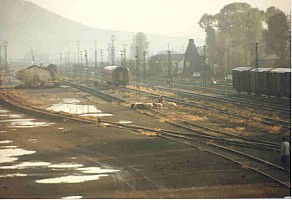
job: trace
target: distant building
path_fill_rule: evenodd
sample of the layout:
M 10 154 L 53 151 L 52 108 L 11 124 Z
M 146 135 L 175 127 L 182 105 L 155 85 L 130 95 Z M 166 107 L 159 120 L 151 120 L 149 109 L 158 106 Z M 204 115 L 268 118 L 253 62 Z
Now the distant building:
M 52 73 L 49 69 L 43 68 L 39 66 L 35 65 L 32 66 L 27 68 L 19 71 L 17 73 L 17 78 L 23 83 L 28 83 L 41 82 L 43 83 L 53 80 Z
M 189 39 L 189 41 L 185 54 L 184 64 L 183 71 L 185 77 L 189 77 L 190 78 L 194 72 L 201 72 L 201 66 L 200 57 L 198 53 L 197 48 L 194 42 L 194 39 Z
M 184 64 L 184 60 L 185 56 L 184 53 L 182 53 L 170 51 L 170 57 L 172 69 L 171 73 L 174 75 L 181 73 L 182 73 Z M 151 63 L 154 65 L 164 66 L 163 67 L 164 71 L 163 72 L 165 76 L 167 72 L 167 68 L 169 64 L 169 55 L 168 51 L 163 51 L 151 57 L 150 62 Z

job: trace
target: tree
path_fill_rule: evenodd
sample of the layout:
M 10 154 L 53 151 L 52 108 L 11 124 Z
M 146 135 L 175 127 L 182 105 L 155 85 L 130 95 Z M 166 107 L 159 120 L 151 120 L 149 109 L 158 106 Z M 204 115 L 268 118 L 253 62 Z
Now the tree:
M 149 46 L 149 41 L 148 41 L 146 36 L 143 32 L 139 32 L 133 37 L 133 41 L 131 45 L 131 57 L 134 58 L 135 58 L 138 51 L 138 56 L 140 60 L 143 58 L 144 51 L 146 51 L 147 53 Z
M 276 62 L 276 66 L 279 67 L 291 67 L 291 36 L 290 17 L 286 17 L 286 15 L 280 10 L 275 8 L 275 7 L 271 7 L 267 9 L 266 13 L 266 17 L 267 29 L 263 29 L 264 40 L 266 45 L 265 52 L 268 54 L 276 54 L 278 58 Z
M 249 47 L 252 42 L 257 42 L 261 41 L 262 22 L 264 19 L 264 12 L 263 12 L 256 8 L 252 8 L 248 3 L 232 3 L 223 7 L 220 11 L 220 13 L 213 15 L 204 14 L 198 24 L 206 31 L 206 46 L 207 56 L 212 64 L 218 65 L 220 67 L 226 72 L 230 73 L 232 68 L 240 66 L 247 66 L 250 61 L 250 49 Z

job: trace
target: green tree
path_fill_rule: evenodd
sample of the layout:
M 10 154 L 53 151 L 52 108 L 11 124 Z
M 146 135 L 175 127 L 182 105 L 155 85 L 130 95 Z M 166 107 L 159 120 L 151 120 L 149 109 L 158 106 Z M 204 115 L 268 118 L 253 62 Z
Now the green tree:
M 219 66 L 223 70 L 228 73 L 234 68 L 240 66 L 248 66 L 251 60 L 250 53 L 251 55 L 250 48 L 251 43 L 261 41 L 262 22 L 264 19 L 264 12 L 263 12 L 256 8 L 252 8 L 248 3 L 231 3 L 222 8 L 219 13 L 212 15 L 204 14 L 198 24 L 205 30 L 206 34 L 207 57 L 209 58 L 211 64 Z
M 144 51 L 146 51 L 147 53 L 149 46 L 149 40 L 148 42 L 147 37 L 143 32 L 139 32 L 133 37 L 133 41 L 131 45 L 131 54 L 132 58 L 136 57 L 138 52 L 139 59 L 142 60 L 143 58 Z
M 276 54 L 278 58 L 275 64 L 278 67 L 291 67 L 291 34 L 290 17 L 286 17 L 286 15 L 280 10 L 275 8 L 275 7 L 271 7 L 267 9 L 266 13 L 266 17 L 267 29 L 264 29 L 263 32 L 265 44 L 265 52 L 268 54 Z

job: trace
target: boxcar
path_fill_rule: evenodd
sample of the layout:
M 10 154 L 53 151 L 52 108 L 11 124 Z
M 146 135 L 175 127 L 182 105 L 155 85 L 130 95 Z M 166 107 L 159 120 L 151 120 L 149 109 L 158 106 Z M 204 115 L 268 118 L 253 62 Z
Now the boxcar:
M 269 75 L 269 72 L 274 68 L 255 68 L 251 70 L 250 71 L 250 76 L 251 92 L 257 95 L 270 95 Z
M 255 69 L 251 67 L 238 67 L 234 69 L 233 68 L 232 72 L 233 88 L 240 93 L 243 91 L 249 93 L 251 93 L 252 92 L 250 82 L 250 70 Z
M 104 67 L 103 72 L 103 78 L 106 82 L 110 84 L 121 85 L 127 85 L 129 82 L 129 69 L 125 67 L 117 66 L 106 66 L 108 67 Z
M 270 88 L 271 94 L 272 96 L 281 97 L 287 97 L 291 98 L 291 68 L 277 68 L 270 71 Z

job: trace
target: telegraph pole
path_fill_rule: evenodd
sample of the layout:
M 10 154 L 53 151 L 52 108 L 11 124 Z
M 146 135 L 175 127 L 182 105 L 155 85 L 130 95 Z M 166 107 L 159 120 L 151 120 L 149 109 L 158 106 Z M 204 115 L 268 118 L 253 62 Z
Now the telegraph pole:
M 67 54 L 67 64 L 68 62 L 66 70 L 66 76 L 69 77 L 69 73 L 70 69 L 69 71 L 71 63 L 70 58 L 70 51 L 68 51 Z
M 230 51 L 230 47 L 228 44 L 227 49 L 227 76 L 229 73 L 229 63 Z M 205 62 L 205 61 L 204 60 L 204 62 Z
M 259 68 L 259 64 L 258 55 L 258 45 L 261 44 L 257 42 L 253 44 L 255 44 L 255 57 L 256 55 L 255 62 L 255 67 L 258 68 Z
M 80 56 L 80 64 L 81 78 L 82 81 L 84 74 L 83 70 L 84 72 L 83 67 L 83 58 L 82 60 L 83 56 L 83 52 L 81 49 Z
M 95 79 L 97 79 L 97 41 L 95 41 Z
M 85 50 L 85 58 L 86 66 L 85 71 L 86 81 L 86 85 L 88 81 L 87 82 L 88 76 L 88 61 L 87 54 L 87 50 Z
M 112 65 L 115 65 L 115 46 L 114 48 L 115 35 L 112 35 L 111 38 L 112 42 L 112 46 L 111 51 L 112 49 L 111 53 L 112 59 Z
M 7 53 L 7 46 L 8 42 L 6 41 L 4 41 L 4 47 L 5 61 L 5 70 L 7 74 L 8 72 L 8 66 Z
M 62 51 L 60 54 L 60 71 L 63 76 L 62 62 Z
M 2 66 L 2 62 L 1 64 L 2 58 L 2 44 L 0 44 L 0 66 Z
M 77 43 L 77 66 L 79 69 L 79 66 L 80 62 L 79 64 L 80 58 L 79 60 L 80 52 L 80 41 L 76 41 Z
M 171 56 L 169 47 L 169 43 L 168 45 L 168 80 L 167 81 L 168 87 L 171 87 Z
M 143 83 L 146 83 L 146 52 L 144 49 L 143 54 Z
M 206 61 L 205 63 L 206 58 L 206 54 L 205 47 L 206 47 L 204 44 L 203 49 L 203 66 L 204 70 L 202 71 L 204 71 L 203 80 L 203 89 L 205 92 L 206 88 Z
M 100 49 L 100 60 L 101 58 L 100 63 L 100 79 L 102 83 L 103 75 L 103 49 Z
M 123 45 L 124 59 L 123 57 L 124 61 L 124 67 L 126 67 L 127 66 L 126 61 L 126 52 L 127 44 L 123 44 Z
M 138 94 L 136 94 L 136 98 L 139 94 L 139 100 L 140 98 L 140 76 L 139 61 L 139 49 L 140 48 L 136 47 L 136 87 L 138 88 L 139 92 L 137 91 Z

